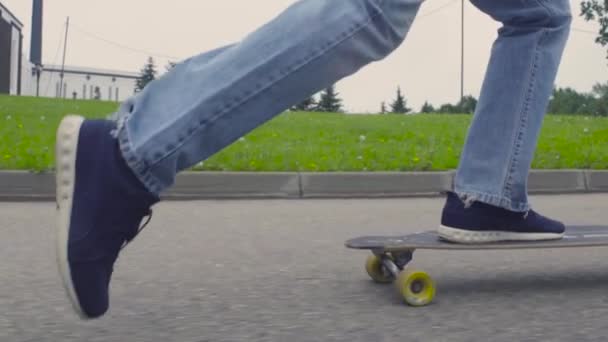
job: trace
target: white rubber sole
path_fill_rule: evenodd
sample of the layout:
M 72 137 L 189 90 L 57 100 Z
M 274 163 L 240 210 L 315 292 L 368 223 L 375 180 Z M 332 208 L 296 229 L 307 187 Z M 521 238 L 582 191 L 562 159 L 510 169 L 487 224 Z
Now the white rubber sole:
M 84 118 L 70 115 L 63 118 L 57 130 L 56 144 L 55 148 L 56 158 L 56 185 L 57 219 L 56 239 L 57 247 L 56 254 L 58 267 L 68 298 L 72 304 L 73 308 L 81 319 L 88 319 L 80 305 L 73 285 L 70 268 L 68 260 L 68 245 L 73 196 L 74 190 L 77 149 L 79 134 Z
M 535 241 L 556 240 L 564 238 L 564 234 L 548 233 L 519 233 L 500 231 L 473 231 L 453 228 L 442 225 L 441 224 L 438 230 L 438 235 L 442 238 L 451 242 L 472 244 L 479 243 L 479 244 L 486 243 L 509 241 Z

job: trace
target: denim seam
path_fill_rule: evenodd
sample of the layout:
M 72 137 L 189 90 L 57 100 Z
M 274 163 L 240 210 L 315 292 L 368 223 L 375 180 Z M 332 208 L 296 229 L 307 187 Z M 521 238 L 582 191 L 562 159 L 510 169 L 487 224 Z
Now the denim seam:
M 528 203 L 512 201 L 510 198 L 473 189 L 462 190 L 456 187 L 454 191 L 460 198 L 469 199 L 473 199 L 476 201 L 499 207 L 504 208 L 511 211 L 523 212 L 527 211 L 531 208 Z
M 130 144 L 130 139 L 128 131 L 125 124 L 116 134 L 119 144 L 120 150 L 126 163 L 133 171 L 136 176 L 151 193 L 158 193 L 160 188 L 158 180 L 152 179 L 152 177 L 145 165 L 145 161 L 137 156 Z
M 384 13 L 379 7 L 365 21 L 355 24 L 348 29 L 336 35 L 335 39 L 321 45 L 322 49 L 314 48 L 312 52 L 308 57 L 298 60 L 294 64 L 286 66 L 283 70 L 287 70 L 281 77 L 269 76 L 270 82 L 263 87 L 259 87 L 254 91 L 244 91 L 250 95 L 244 97 L 228 105 L 225 104 L 218 109 L 214 110 L 215 115 L 205 120 L 200 121 L 197 128 L 193 130 L 189 129 L 187 135 L 169 151 L 162 157 L 151 163 L 147 166 L 147 170 L 141 172 L 149 174 L 149 170 L 153 168 L 160 163 L 169 157 L 195 135 L 196 132 L 212 124 L 227 113 L 253 99 L 264 91 L 296 72 L 313 61 L 321 57 L 334 48 L 355 35 Z M 381 6 L 376 2 L 376 6 Z M 177 136 L 184 136 L 182 134 Z M 236 99 L 239 99 L 237 95 Z
M 534 89 L 537 79 L 538 66 L 540 58 L 540 47 L 548 32 L 546 29 L 542 29 L 540 36 L 536 45 L 534 59 L 530 71 L 531 75 L 526 92 L 523 106 L 519 116 L 519 123 L 518 128 L 514 134 L 513 141 L 513 148 L 509 163 L 507 176 L 503 186 L 503 195 L 508 198 L 512 196 L 513 176 L 516 169 L 519 165 L 519 157 L 521 153 L 521 147 L 523 143 L 524 137 L 523 137 L 528 124 L 529 110 L 530 110 L 531 100 L 534 95 Z

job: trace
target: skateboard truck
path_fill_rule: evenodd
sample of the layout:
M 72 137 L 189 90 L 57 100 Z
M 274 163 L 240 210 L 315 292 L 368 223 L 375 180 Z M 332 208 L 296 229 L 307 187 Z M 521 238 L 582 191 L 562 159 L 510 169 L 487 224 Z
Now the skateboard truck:
M 413 255 L 415 250 L 410 250 L 390 253 L 383 251 L 376 250 L 372 253 L 381 259 L 383 268 L 386 273 L 396 279 L 401 271 L 413 260 Z
M 394 261 L 394 263 L 398 268 L 401 272 L 413 259 L 413 255 L 415 250 L 408 250 L 410 251 L 394 252 L 392 254 Z
M 432 279 L 427 273 L 413 269 L 405 270 L 406 266 L 413 260 L 413 256 L 415 249 L 390 252 L 379 250 L 372 250 L 373 254 L 367 259 L 366 266 L 367 272 L 373 280 L 379 283 L 389 283 L 394 282 L 398 292 L 407 304 L 414 306 L 424 306 L 430 304 L 434 298 L 435 294 L 435 285 Z

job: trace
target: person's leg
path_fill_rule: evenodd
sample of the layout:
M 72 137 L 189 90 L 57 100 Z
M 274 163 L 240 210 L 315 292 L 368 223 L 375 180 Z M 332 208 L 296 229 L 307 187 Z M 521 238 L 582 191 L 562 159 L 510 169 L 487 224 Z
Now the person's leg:
M 248 132 L 308 96 L 355 72 L 372 61 L 381 59 L 398 46 L 406 34 L 420 4 L 421 0 L 354 0 L 342 1 L 308 0 L 298 2 L 276 19 L 209 63 L 200 66 L 196 58 L 166 77 L 149 85 L 143 93 L 132 101 L 132 109 L 119 129 L 119 141 L 127 162 L 148 188 L 157 194 L 172 185 L 176 173 L 208 158 Z
M 107 287 L 112 273 L 112 264 L 107 260 L 112 260 L 124 242 L 134 238 L 142 218 L 151 214 L 149 207 L 159 201 L 158 195 L 150 193 L 139 181 L 125 163 L 120 153 L 116 139 L 111 138 L 116 126 L 112 121 L 123 120 L 122 110 L 110 116 L 111 121 L 104 120 L 84 121 L 82 117 L 69 116 L 65 117 L 58 128 L 55 146 L 57 218 L 57 262 L 68 296 L 72 301 L 75 311 L 83 318 L 89 318 L 101 313 L 107 307 L 108 299 Z M 231 47 L 227 46 L 196 56 L 200 65 L 207 63 Z M 110 194 L 114 199 L 103 201 Z M 111 223 L 102 221 L 104 216 L 109 219 Z M 174 68 L 182 68 L 185 63 L 181 63 Z
M 67 291 L 76 311 L 84 318 L 100 317 L 108 310 L 108 291 L 113 265 L 123 243 L 136 237 L 138 225 L 152 204 L 159 200 L 158 195 L 173 184 L 176 174 L 211 156 L 245 134 L 303 99 L 353 73 L 371 62 L 382 59 L 398 47 L 405 37 L 423 0 L 303 0 L 297 2 L 276 18 L 230 48 L 224 50 L 212 59 L 195 57 L 180 64 L 122 106 L 116 123 L 109 121 L 84 121 L 78 117 L 66 117 L 59 128 L 57 142 L 58 170 L 57 174 L 59 219 L 58 236 L 58 261 Z
M 192 60 L 196 59 L 198 65 L 202 66 L 208 63 L 225 52 L 231 48 L 236 44 L 231 44 L 202 53 L 188 58 L 175 64 L 169 73 L 166 74 L 160 77 L 164 78 L 182 69 L 191 63 Z M 131 107 L 137 95 L 128 98 L 124 103 L 123 102 L 117 112 L 112 113 L 108 118 L 113 121 L 123 122 L 126 118 L 129 113 Z
M 463 152 L 460 166 L 456 174 L 454 192 L 464 203 L 464 208 L 452 194 L 445 213 L 443 225 L 453 228 L 457 226 L 476 228 L 483 231 L 441 229 L 447 239 L 483 241 L 509 239 L 531 239 L 560 238 L 563 232 L 563 225 L 539 216 L 530 209 L 527 194 L 527 181 L 540 130 L 566 43 L 570 32 L 571 15 L 569 0 L 536 0 L 516 1 L 470 0 L 476 7 L 504 24 L 494 45 L 478 105 Z M 450 215 L 467 207 L 469 216 L 475 214 L 476 207 L 486 207 L 489 211 L 487 215 L 496 219 L 476 219 L 474 223 L 459 214 Z M 495 231 L 506 231 L 505 235 Z

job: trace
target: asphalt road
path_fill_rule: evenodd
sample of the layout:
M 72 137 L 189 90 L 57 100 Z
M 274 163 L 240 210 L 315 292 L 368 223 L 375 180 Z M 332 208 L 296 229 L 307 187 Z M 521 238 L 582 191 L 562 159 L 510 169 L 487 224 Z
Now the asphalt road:
M 406 233 L 435 228 L 443 201 L 435 199 L 166 202 L 158 205 L 150 227 L 121 255 L 112 285 L 112 305 L 110 314 L 101 320 L 82 322 L 72 313 L 61 288 L 54 261 L 54 205 L 50 203 L 0 203 L 0 341 L 319 341 L 605 341 L 608 337 L 608 248 L 513 251 L 418 251 L 413 265 L 429 272 L 438 283 L 437 301 L 424 309 L 404 306 L 391 287 L 371 283 L 363 268 L 366 252 L 349 250 L 343 247 L 344 240 L 358 235 Z M 535 209 L 573 224 L 604 224 L 608 222 L 608 195 L 533 196 Z

